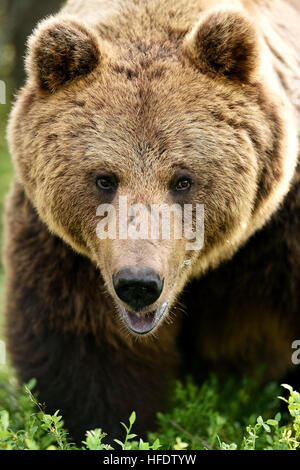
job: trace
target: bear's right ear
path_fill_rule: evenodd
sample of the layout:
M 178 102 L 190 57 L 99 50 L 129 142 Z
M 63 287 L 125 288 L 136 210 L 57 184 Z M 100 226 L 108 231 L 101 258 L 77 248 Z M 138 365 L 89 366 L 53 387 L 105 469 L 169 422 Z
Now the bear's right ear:
M 184 51 L 190 60 L 201 72 L 215 76 L 223 76 L 233 80 L 237 80 L 241 82 L 251 82 L 255 77 L 259 64 L 259 47 L 258 38 L 254 27 L 250 20 L 240 12 L 219 9 L 210 11 L 202 17 L 185 39 L 184 46 Z
M 40 89 L 53 93 L 66 82 L 71 81 L 80 76 L 86 75 L 93 71 L 99 63 L 101 58 L 98 42 L 96 35 L 77 20 L 71 17 L 62 17 L 58 18 L 52 17 L 41 22 L 33 33 L 28 42 L 28 53 L 26 61 L 26 69 L 29 76 L 34 78 Z

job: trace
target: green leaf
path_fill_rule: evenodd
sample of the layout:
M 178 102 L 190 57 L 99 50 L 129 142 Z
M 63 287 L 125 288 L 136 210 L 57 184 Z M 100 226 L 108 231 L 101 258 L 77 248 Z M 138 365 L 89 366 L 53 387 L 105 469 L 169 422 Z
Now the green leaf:
M 271 430 L 269 426 L 267 425 L 269 424 L 263 423 L 263 425 L 264 429 L 268 432 L 271 432 Z
M 128 434 L 129 432 L 129 428 L 124 424 L 126 423 L 121 422 L 121 424 L 125 429 Z
M 115 442 L 121 446 L 123 448 L 124 448 L 124 444 L 120 441 L 118 439 L 114 439 L 114 443 Z
M 5 432 L 8 428 L 9 424 L 9 414 L 6 410 L 2 410 L 0 413 L 0 429 L 2 428 Z
M 156 439 L 152 446 L 153 451 L 154 450 L 158 450 L 161 446 L 160 447 L 160 443 L 159 439 Z
M 135 411 L 133 411 L 129 419 L 129 421 L 131 425 L 132 427 L 135 422 L 136 420 L 136 415 Z
M 279 399 L 287 403 L 288 403 L 288 400 L 285 398 L 281 396 L 278 396 L 278 400 Z
M 269 419 L 265 422 L 269 425 L 272 426 L 278 426 L 278 421 L 275 419 Z
M 286 384 L 281 384 L 282 387 L 290 391 L 291 393 L 293 390 L 293 389 L 290 385 Z

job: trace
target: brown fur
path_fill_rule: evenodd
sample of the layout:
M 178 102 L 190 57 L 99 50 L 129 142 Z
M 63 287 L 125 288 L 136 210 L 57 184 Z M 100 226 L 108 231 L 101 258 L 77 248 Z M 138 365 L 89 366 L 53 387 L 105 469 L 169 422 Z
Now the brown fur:
M 86 75 L 93 71 L 99 63 L 100 59 L 97 37 L 89 31 L 81 24 L 70 17 L 68 20 L 52 21 L 47 19 L 45 23 L 40 24 L 34 35 L 29 43 L 30 54 L 27 61 L 27 66 L 29 73 L 32 71 L 36 81 L 41 89 L 54 92 L 67 81 L 73 81 L 76 77 Z
M 296 169 L 298 154 L 298 110 L 293 91 L 300 69 L 292 34 L 285 40 L 276 19 L 275 9 L 283 6 L 281 1 L 151 1 L 115 0 L 109 4 L 101 0 L 73 0 L 56 16 L 41 23 L 29 41 L 27 62 L 28 82 L 19 95 L 9 126 L 9 139 L 16 170 L 16 180 L 7 204 L 6 219 L 7 317 L 8 337 L 12 358 L 24 381 L 35 375 L 42 398 L 52 409 L 61 408 L 74 435 L 80 436 L 85 428 L 100 427 L 109 432 L 117 432 L 117 423 L 134 409 L 138 412 L 141 432 L 150 427 L 168 383 L 185 354 L 198 374 L 200 359 L 214 369 L 220 360 L 238 369 L 252 371 L 260 360 L 266 362 L 266 377 L 279 377 L 290 368 L 290 345 L 300 332 L 298 316 L 298 244 L 299 174 Z M 118 213 L 118 195 L 126 195 L 129 203 L 160 204 L 201 203 L 205 205 L 205 243 L 202 251 L 186 251 L 186 240 L 161 240 L 151 243 L 129 240 L 99 240 L 96 235 L 97 207 L 102 203 L 113 203 Z M 114 290 L 111 276 L 126 264 L 151 266 L 164 278 L 164 289 L 153 309 L 168 301 L 169 309 L 153 334 L 141 339 L 130 334 L 119 315 L 121 303 Z M 100 194 L 95 183 L 98 175 L 107 172 L 117 175 L 119 186 L 117 194 Z M 184 171 L 194 180 L 191 190 L 182 194 L 171 192 L 171 180 Z M 189 316 L 183 325 L 177 300 L 186 284 L 192 280 L 183 298 Z M 73 410 L 82 403 L 87 403 L 79 423 Z M 286 15 L 299 14 L 289 6 Z M 275 337 L 266 346 L 268 335 Z M 191 265 L 182 266 L 188 258 Z
M 251 82 L 253 76 L 256 71 L 258 64 L 259 53 L 258 42 L 256 36 L 256 32 L 249 21 L 243 17 L 240 13 L 228 11 L 217 10 L 215 13 L 209 13 L 207 17 L 201 18 L 200 22 L 195 26 L 185 42 L 186 51 L 197 67 L 204 73 L 217 74 L 224 75 L 230 78 L 234 78 L 246 83 Z

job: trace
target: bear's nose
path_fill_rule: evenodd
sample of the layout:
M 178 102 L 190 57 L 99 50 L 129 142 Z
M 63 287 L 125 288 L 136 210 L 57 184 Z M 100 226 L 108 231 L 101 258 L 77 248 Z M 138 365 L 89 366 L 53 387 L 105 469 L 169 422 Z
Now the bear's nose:
M 117 274 L 113 276 L 113 283 L 117 296 L 130 307 L 133 311 L 137 312 L 154 303 L 160 296 L 163 289 L 164 281 L 156 271 L 148 267 L 127 266 L 121 269 Z

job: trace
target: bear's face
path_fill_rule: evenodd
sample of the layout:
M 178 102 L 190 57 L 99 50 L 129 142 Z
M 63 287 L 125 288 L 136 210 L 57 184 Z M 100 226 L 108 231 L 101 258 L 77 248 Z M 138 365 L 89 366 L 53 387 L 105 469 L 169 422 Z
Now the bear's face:
M 102 41 L 84 26 L 70 17 L 45 21 L 30 40 L 28 62 L 29 80 L 11 120 L 12 147 L 19 175 L 28 196 L 49 228 L 77 251 L 89 257 L 99 268 L 108 290 L 127 326 L 136 333 L 143 334 L 153 331 L 167 314 L 187 281 L 232 254 L 251 231 L 267 217 L 270 210 L 268 204 L 285 178 L 283 146 L 285 141 L 285 131 L 274 103 L 269 100 L 262 86 L 254 81 L 257 65 L 257 46 L 255 34 L 248 22 L 237 13 L 210 14 L 198 24 L 178 47 L 170 43 L 142 42 L 130 46 Z M 157 212 L 157 208 L 172 208 L 170 219 Z M 228 33 L 222 43 L 218 36 L 222 28 Z M 159 229 L 155 236 L 150 230 L 156 220 Z M 170 221 L 170 230 L 163 235 L 163 226 Z M 190 224 L 194 238 L 186 228 Z M 111 231 L 106 238 L 104 227 Z

